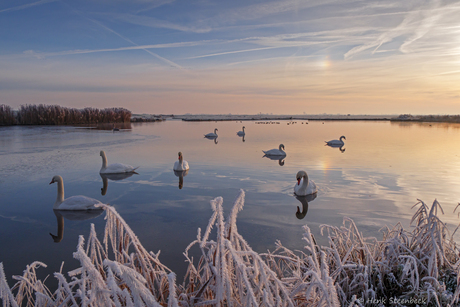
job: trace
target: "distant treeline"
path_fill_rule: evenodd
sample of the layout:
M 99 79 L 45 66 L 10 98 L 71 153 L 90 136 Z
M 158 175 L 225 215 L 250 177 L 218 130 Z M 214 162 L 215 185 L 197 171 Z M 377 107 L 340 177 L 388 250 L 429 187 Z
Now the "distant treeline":
M 13 111 L 8 105 L 0 105 L 0 125 L 59 125 L 82 124 L 110 123 L 125 122 L 130 122 L 131 116 L 131 111 L 123 108 L 108 108 L 100 110 L 95 108 L 88 107 L 83 109 L 79 109 L 63 107 L 56 105 L 22 105 L 18 111 Z

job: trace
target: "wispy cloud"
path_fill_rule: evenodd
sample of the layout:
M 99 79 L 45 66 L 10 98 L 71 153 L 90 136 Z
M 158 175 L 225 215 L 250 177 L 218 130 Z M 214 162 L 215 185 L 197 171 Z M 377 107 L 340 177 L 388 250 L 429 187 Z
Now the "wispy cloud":
M 4 9 L 1 9 L 0 12 L 1 13 L 12 11 L 16 11 L 26 9 L 48 3 L 53 2 L 60 1 L 58 0 L 41 0 L 36 2 L 35 2 L 18 6 L 8 8 Z
M 173 67 L 183 69 L 183 67 L 178 64 L 159 55 L 147 49 L 140 46 L 134 42 L 130 39 L 122 35 L 114 30 L 110 28 L 98 21 L 88 17 L 83 14 L 83 13 L 76 10 L 72 10 L 76 13 L 99 26 L 112 33 L 124 40 L 130 43 L 136 47 L 139 47 L 140 50 L 144 50 L 144 51 L 160 60 L 165 63 Z
M 127 14 L 104 13 L 102 15 L 110 17 L 117 20 L 132 24 L 139 25 L 147 27 L 156 28 L 163 28 L 175 30 L 185 32 L 206 33 L 211 31 L 211 28 L 207 27 L 202 28 L 193 26 L 187 26 L 174 23 L 168 21 L 162 20 L 152 17 L 139 15 Z
M 406 53 L 413 51 L 410 47 L 413 43 L 421 39 L 431 31 L 435 29 L 437 24 L 445 14 L 451 14 L 456 11 L 459 12 L 459 8 L 458 5 L 447 5 L 441 8 L 439 0 L 435 0 L 427 7 L 410 11 L 407 12 L 403 20 L 396 27 L 388 29 L 382 33 L 373 41 L 357 46 L 345 53 L 344 58 L 348 59 L 364 51 L 373 48 L 372 54 L 374 54 L 383 44 L 391 42 L 398 38 L 398 37 L 405 38 L 399 47 L 399 51 Z

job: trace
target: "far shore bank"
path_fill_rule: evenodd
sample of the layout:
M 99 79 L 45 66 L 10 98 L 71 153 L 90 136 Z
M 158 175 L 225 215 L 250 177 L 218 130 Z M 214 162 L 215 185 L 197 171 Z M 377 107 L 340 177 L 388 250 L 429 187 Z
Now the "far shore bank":
M 185 121 L 259 121 L 292 120 L 333 121 L 344 121 L 348 120 L 363 121 L 393 121 L 416 122 L 432 122 L 455 123 L 460 123 L 460 115 L 412 115 L 408 114 L 396 115 L 355 115 L 349 114 L 345 115 L 337 114 L 328 114 L 278 115 L 256 114 L 258 115 L 216 115 L 206 114 L 196 115 L 186 114 L 184 115 L 170 115 L 169 118 L 178 119 Z

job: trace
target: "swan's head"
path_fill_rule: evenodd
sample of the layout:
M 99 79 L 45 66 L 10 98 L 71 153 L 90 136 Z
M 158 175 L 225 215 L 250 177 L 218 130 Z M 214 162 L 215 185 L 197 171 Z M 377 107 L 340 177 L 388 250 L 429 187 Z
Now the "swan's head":
M 297 184 L 300 185 L 300 182 L 302 178 L 305 178 L 305 180 L 308 180 L 308 176 L 306 172 L 304 171 L 300 171 L 296 174 Z
M 178 159 L 181 160 L 182 156 L 182 152 L 178 152 Z
M 340 140 L 345 139 L 346 141 L 346 137 L 345 136 L 341 136 L 340 139 Z
M 100 152 L 100 155 L 101 157 L 105 155 L 105 153 L 102 149 Z
M 50 183 L 48 184 L 52 184 L 56 182 L 62 182 L 62 177 L 58 175 L 55 175 L 52 179 Z
M 285 148 L 284 144 L 280 144 L 279 147 L 280 151 L 282 147 L 283 151 Z

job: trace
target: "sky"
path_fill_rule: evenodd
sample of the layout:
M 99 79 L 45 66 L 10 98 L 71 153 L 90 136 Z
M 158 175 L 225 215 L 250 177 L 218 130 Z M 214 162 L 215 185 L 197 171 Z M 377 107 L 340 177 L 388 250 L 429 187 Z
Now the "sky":
M 460 2 L 451 1 L 391 0 L 380 1 L 328 0 L 216 1 L 212 0 L 72 0 L 2 0 L 0 4 L 0 103 L 16 109 L 25 104 L 50 104 L 76 108 L 93 107 L 97 108 L 124 107 L 135 113 L 166 114 L 255 114 L 259 113 L 288 114 L 460 114 Z

